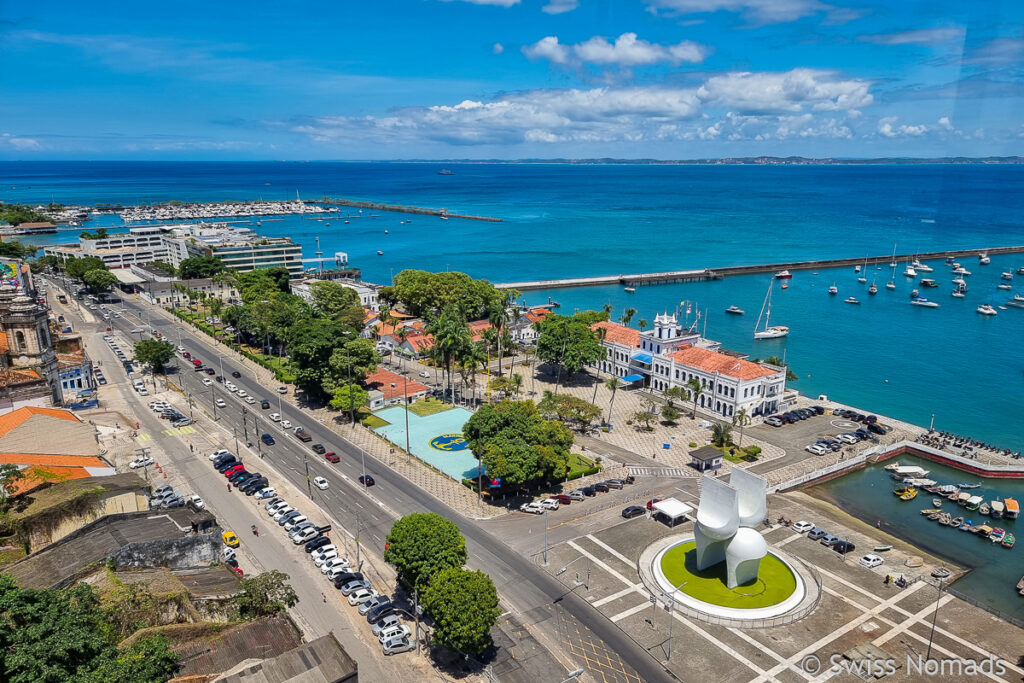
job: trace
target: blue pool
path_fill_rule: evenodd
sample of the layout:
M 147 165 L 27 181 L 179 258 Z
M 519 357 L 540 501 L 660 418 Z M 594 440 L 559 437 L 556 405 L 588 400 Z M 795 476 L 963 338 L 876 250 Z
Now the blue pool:
M 470 411 L 457 407 L 422 418 L 410 411 L 408 416 L 409 428 L 409 447 L 415 456 L 457 480 L 477 477 L 477 460 L 461 436 L 463 424 L 473 415 Z M 406 444 L 405 411 L 403 407 L 391 407 L 373 413 L 391 424 L 376 428 L 375 432 L 404 449 Z

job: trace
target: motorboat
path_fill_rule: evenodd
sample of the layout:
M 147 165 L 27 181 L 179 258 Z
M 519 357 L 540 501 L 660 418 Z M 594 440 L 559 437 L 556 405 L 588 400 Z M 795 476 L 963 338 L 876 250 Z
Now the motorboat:
M 856 265 L 854 269 L 855 273 L 860 273 L 861 271 L 861 267 L 860 265 Z
M 850 296 L 844 300 L 844 303 L 852 304 L 856 305 L 860 305 L 861 302 L 854 297 Z
M 939 567 L 931 572 L 931 576 L 935 578 L 944 579 L 949 577 L 952 575 L 952 571 L 945 567 Z
M 890 280 L 886 284 L 886 288 L 890 290 L 895 290 L 896 286 L 895 287 L 895 282 Z
M 929 278 L 925 278 L 920 281 L 920 286 L 928 288 L 934 288 L 939 286 L 937 282 L 933 279 Z
M 967 501 L 972 497 L 970 493 L 962 492 L 957 495 L 956 501 L 958 505 L 966 505 Z
M 913 465 L 902 465 L 895 463 L 884 468 L 891 473 L 892 478 L 902 480 L 909 478 L 924 478 L 931 472 L 919 466 Z
M 627 286 L 628 287 L 624 287 L 624 291 L 627 293 L 635 293 L 636 290 L 635 287 Z
M 981 487 L 981 483 L 961 483 L 957 485 L 961 490 L 976 489 Z
M 973 522 L 970 520 L 965 520 L 959 527 L 961 531 L 966 531 L 968 532 L 972 530 L 973 526 Z
M 991 509 L 989 505 L 984 502 L 979 508 L 978 512 L 985 516 L 990 516 L 991 512 Z
M 965 519 L 962 515 L 957 517 L 953 518 L 949 525 L 949 526 L 953 527 L 958 528 L 964 523 Z
M 1010 533 L 1006 533 L 1001 541 L 1001 545 L 1006 548 L 1012 548 L 1015 543 L 1015 539 L 1014 535 Z
M 831 295 L 837 295 L 838 293 L 838 288 L 835 283 L 833 285 L 828 288 L 828 293 Z
M 737 306 L 732 305 L 724 311 L 729 314 L 740 315 L 744 315 L 745 311 Z
M 912 486 L 921 489 L 925 489 L 936 484 L 935 480 L 924 478 L 910 477 L 912 478 L 906 478 L 902 480 L 905 485 Z
M 382 250 L 378 250 L 377 253 L 377 255 L 383 255 L 383 251 Z
M 863 273 L 861 276 L 857 278 L 858 283 L 862 284 L 867 282 L 867 278 Z
M 952 291 L 951 296 L 955 297 L 956 298 L 964 298 L 965 296 L 964 292 L 958 289 Z
M 997 289 L 1002 290 L 1011 290 L 1013 286 L 1008 283 L 999 283 L 1001 284 L 997 284 Z
M 783 270 L 778 272 L 774 275 L 775 279 L 792 279 L 792 274 L 787 270 Z
M 1019 514 L 1019 503 L 1014 499 L 1009 497 L 1004 499 L 1004 517 L 1008 519 L 1017 519 Z
M 924 263 L 922 263 L 916 259 L 910 264 L 919 272 L 933 272 L 934 268 Z
M 932 503 L 935 508 L 941 508 L 941 507 L 943 503 L 942 499 L 938 498 L 934 498 L 933 500 L 932 498 Z
M 910 303 L 917 306 L 933 308 L 939 307 L 938 303 L 931 301 L 925 298 L 917 297 L 919 298 L 912 299 Z
M 964 505 L 967 510 L 976 511 L 979 509 L 980 505 L 984 502 L 982 496 L 970 496 Z
M 901 501 L 909 501 L 914 499 L 918 495 L 918 490 L 914 488 L 908 488 L 904 493 L 899 496 Z
M 972 531 L 977 535 L 983 537 L 987 537 L 990 532 L 992 531 L 992 527 L 986 524 L 979 525 L 975 525 Z
M 1024 267 L 1019 267 L 1016 272 L 1016 273 L 1020 275 L 1024 275 Z
M 878 291 L 878 289 L 874 281 L 871 282 L 873 283 L 869 286 L 868 291 L 869 295 L 875 295 Z
M 911 291 L 910 296 L 911 299 L 917 298 L 921 295 L 920 294 L 919 290 L 916 288 Z
M 916 277 L 917 273 L 912 265 L 908 264 L 904 270 L 903 274 L 908 277 Z
M 979 265 L 986 265 L 990 264 L 991 260 L 989 256 L 985 253 L 981 253 L 983 254 L 979 254 Z
M 770 325 L 771 303 L 771 298 L 774 280 L 769 280 L 769 287 L 752 337 L 756 340 L 778 339 L 787 336 L 789 332 L 788 326 Z M 762 317 L 764 318 L 765 326 L 761 329 L 761 323 Z
M 1020 308 L 1024 308 L 1024 296 L 1018 294 L 1014 294 L 1014 298 L 1009 301 L 1007 301 L 1006 305 L 1011 307 Z
M 995 543 L 1001 542 L 1006 534 L 1006 530 L 997 527 L 992 529 L 988 536 L 989 540 Z
M 983 315 L 992 316 L 997 315 L 997 311 L 989 304 L 982 304 L 977 307 L 977 312 Z
M 955 268 L 952 272 L 957 275 L 964 276 L 970 276 L 972 273 L 965 268 L 961 266 L 962 267 Z
M 1005 271 L 1001 273 L 1001 279 L 1009 281 L 1013 279 L 1013 273 L 1009 271 Z
M 990 508 L 991 517 L 996 518 L 1002 518 L 1004 515 L 1005 506 L 1003 502 L 998 500 L 992 500 L 988 504 Z
M 952 284 L 958 287 L 962 287 L 966 288 L 967 284 L 965 280 L 961 278 L 955 278 L 952 280 Z

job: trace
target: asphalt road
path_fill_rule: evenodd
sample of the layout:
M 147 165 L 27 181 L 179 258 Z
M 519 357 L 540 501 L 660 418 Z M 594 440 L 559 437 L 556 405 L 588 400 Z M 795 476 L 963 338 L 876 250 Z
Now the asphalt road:
M 261 447 L 265 459 L 269 461 L 296 486 L 307 489 L 305 467 L 310 466 L 310 476 L 325 475 L 332 487 L 324 493 L 313 487 L 313 499 L 348 529 L 359 529 L 362 542 L 373 544 L 382 555 L 385 535 L 397 517 L 414 512 L 434 512 L 456 522 L 467 540 L 470 566 L 487 572 L 493 579 L 501 597 L 511 610 L 523 615 L 539 607 L 557 603 L 573 617 L 583 623 L 645 681 L 665 681 L 673 679 L 655 659 L 585 601 L 567 590 L 554 578 L 532 564 L 526 557 L 480 527 L 475 521 L 462 516 L 357 447 L 284 400 L 278 412 L 276 386 L 266 388 L 250 377 L 230 378 L 230 373 L 238 368 L 218 354 L 212 339 L 151 311 L 148 305 L 126 296 L 123 303 L 128 315 L 105 322 L 131 336 L 131 330 L 141 326 L 158 330 L 171 342 L 179 342 L 194 355 L 220 372 L 222 361 L 225 377 L 257 399 L 257 405 L 247 406 L 217 383 L 210 387 L 203 386 L 200 379 L 208 376 L 184 367 L 176 378 L 206 411 L 212 415 L 214 398 L 221 395 L 228 407 L 217 412 L 218 421 L 229 429 L 234 426 L 241 442 L 243 419 L 247 421 L 250 440 L 256 443 L 252 413 L 257 412 L 258 429 L 275 435 L 276 445 Z M 303 425 L 316 442 L 341 456 L 341 462 L 332 466 L 292 435 L 286 435 L 264 415 L 276 411 L 295 425 Z M 356 481 L 365 468 L 373 476 L 377 484 L 365 491 Z M 271 410 L 260 411 L 258 401 L 264 397 L 272 403 Z M 260 469 L 253 462 L 248 469 Z

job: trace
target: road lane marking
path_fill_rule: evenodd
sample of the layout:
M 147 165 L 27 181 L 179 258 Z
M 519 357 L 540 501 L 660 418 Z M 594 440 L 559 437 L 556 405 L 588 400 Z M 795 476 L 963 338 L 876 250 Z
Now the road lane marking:
M 651 607 L 649 602 L 645 602 L 619 613 L 613 616 L 609 617 L 610 621 L 615 622 L 633 615 Z M 632 592 L 631 588 L 629 592 Z
M 599 607 L 636 591 L 633 587 L 628 587 L 618 592 L 596 601 L 591 604 L 595 607 Z
M 610 553 L 614 556 L 622 561 L 628 566 L 633 566 L 635 563 L 625 556 L 616 550 L 600 540 L 591 534 L 589 534 L 585 537 L 587 538 Z

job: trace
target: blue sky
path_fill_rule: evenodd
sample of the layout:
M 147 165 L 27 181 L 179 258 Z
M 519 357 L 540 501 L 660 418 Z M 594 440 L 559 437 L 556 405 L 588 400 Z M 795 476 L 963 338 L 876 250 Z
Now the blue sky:
M 768 154 L 854 157 L 1024 154 L 1024 4 L 1018 2 L 831 2 L 820 0 L 402 0 L 288 3 L 252 2 L 96 3 L 5 0 L 0 9 L 0 159 L 317 159 L 643 157 L 674 159 Z

